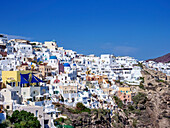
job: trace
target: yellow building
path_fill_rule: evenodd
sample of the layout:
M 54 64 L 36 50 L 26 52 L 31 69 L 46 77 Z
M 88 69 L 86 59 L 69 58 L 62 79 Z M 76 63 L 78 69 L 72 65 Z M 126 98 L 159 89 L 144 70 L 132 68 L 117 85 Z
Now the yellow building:
M 8 83 L 9 83 L 13 86 L 18 86 L 20 81 L 20 73 L 23 74 L 27 74 L 32 72 L 30 71 L 2 71 L 2 82 L 6 85 Z
M 119 91 L 123 93 L 130 94 L 131 94 L 131 88 L 129 87 L 119 87 Z

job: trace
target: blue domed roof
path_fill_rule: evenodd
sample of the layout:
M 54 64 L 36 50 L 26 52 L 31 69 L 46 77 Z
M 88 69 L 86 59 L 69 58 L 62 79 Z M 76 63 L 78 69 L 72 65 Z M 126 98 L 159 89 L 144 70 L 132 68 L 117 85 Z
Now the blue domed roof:
M 64 67 L 70 67 L 70 64 L 68 63 L 64 63 Z
M 73 64 L 73 66 L 76 66 L 76 64 Z
M 50 56 L 50 59 L 57 59 L 57 57 L 55 56 Z

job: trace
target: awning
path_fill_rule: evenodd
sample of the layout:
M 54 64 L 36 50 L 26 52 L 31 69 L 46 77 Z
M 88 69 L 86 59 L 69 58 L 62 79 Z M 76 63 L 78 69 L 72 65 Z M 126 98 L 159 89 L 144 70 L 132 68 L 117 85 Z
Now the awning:
M 26 74 L 21 74 L 28 82 L 29 79 L 29 75 L 30 73 Z
M 28 79 L 27 81 L 21 73 L 20 76 L 20 80 L 21 78 L 20 84 L 30 83 L 28 81 Z
M 31 83 L 34 83 L 45 82 L 43 81 L 37 77 L 32 74 L 32 78 Z
M 31 83 L 39 83 L 38 80 L 35 79 L 34 75 L 32 75 L 32 78 Z
M 21 78 L 20 83 L 21 84 L 29 83 L 30 81 L 29 82 L 29 77 L 30 73 L 26 74 L 21 74 L 20 72 L 20 80 Z M 33 75 L 33 72 L 32 75 L 31 83 L 34 83 L 45 82 L 43 81 L 37 77 Z

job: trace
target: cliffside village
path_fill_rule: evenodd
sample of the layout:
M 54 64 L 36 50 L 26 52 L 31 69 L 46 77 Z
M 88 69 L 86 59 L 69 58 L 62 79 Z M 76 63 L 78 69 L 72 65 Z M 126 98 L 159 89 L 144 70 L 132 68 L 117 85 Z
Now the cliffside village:
M 91 109 L 98 108 L 110 109 L 112 113 L 117 107 L 113 99 L 113 96 L 117 96 L 125 104 L 133 104 L 132 97 L 136 94 L 137 90 L 129 86 L 132 85 L 140 85 L 142 80 L 141 67 L 138 61 L 132 57 L 127 56 L 119 57 L 109 54 L 103 54 L 99 57 L 94 55 L 87 55 L 79 54 L 75 51 L 71 50 L 66 50 L 62 47 L 59 48 L 55 40 L 51 41 L 39 42 L 32 42 L 22 39 L 9 39 L 4 35 L 0 35 L 0 122 L 6 119 L 6 114 L 5 110 L 11 111 L 20 110 L 24 110 L 33 113 L 37 117 L 40 122 L 42 127 L 55 127 L 53 120 L 60 117 L 67 118 L 66 116 L 61 114 L 61 113 L 54 104 L 59 103 L 64 104 L 71 107 L 75 107 L 78 102 L 83 103 L 86 107 Z M 164 64 L 151 61 L 148 62 L 142 61 L 143 65 L 154 70 L 158 70 L 170 75 L 170 63 Z

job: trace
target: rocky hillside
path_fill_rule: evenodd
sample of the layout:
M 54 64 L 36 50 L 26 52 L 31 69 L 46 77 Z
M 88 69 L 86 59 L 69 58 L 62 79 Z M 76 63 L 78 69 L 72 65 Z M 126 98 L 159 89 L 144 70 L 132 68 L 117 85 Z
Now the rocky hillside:
M 150 59 L 146 61 L 149 61 L 161 62 L 165 63 L 170 62 L 170 53 L 169 53 L 165 55 L 154 59 Z
M 146 128 L 169 128 L 170 126 L 170 82 L 160 79 L 165 77 L 165 74 L 151 70 L 147 69 L 144 67 L 142 74 L 144 78 L 144 89 L 139 90 L 139 93 L 134 97 L 133 98 L 134 104 L 132 105 L 124 106 L 126 107 L 119 109 L 122 111 L 118 111 L 117 115 L 115 116 L 113 121 L 115 126 L 118 127 L 118 125 L 122 127 L 126 127 L 131 128 L 129 127 Z
M 150 122 L 146 123 L 141 121 L 142 124 L 146 124 L 146 126 L 154 127 L 159 128 L 165 128 L 170 126 L 170 81 L 163 80 L 166 76 L 166 75 L 160 72 L 155 71 L 148 69 L 144 67 L 144 69 L 142 73 L 144 77 L 144 85 L 146 89 L 145 89 L 144 93 L 146 94 L 147 98 L 147 100 L 145 104 L 144 104 L 146 108 L 145 111 L 147 114 L 147 116 L 142 115 L 144 116 L 143 120 L 144 119 L 148 117 L 148 121 Z
M 142 119 L 146 120 L 147 117 L 148 123 L 144 122 L 141 120 L 140 119 L 141 125 L 143 125 L 159 128 L 165 128 L 170 126 L 170 81 L 163 80 L 166 76 L 166 75 L 160 72 L 155 71 L 148 69 L 147 70 L 144 66 L 144 69 L 142 73 L 144 77 L 144 85 L 146 89 L 145 89 L 144 93 L 146 94 L 147 98 L 147 100 L 145 104 L 144 105 L 146 109 L 143 111 L 147 113 L 146 117 L 144 114 Z M 140 126 L 140 123 L 139 124 Z
M 90 109 L 85 110 L 85 109 L 82 111 L 80 111 L 76 108 L 71 108 L 67 106 L 63 105 L 59 104 L 61 105 L 57 105 L 58 108 L 64 116 L 67 116 L 67 119 L 62 119 L 61 121 L 61 118 L 57 120 L 56 121 L 60 124 L 70 125 L 74 127 L 75 128 L 110 128 L 112 127 L 110 123 L 111 120 L 109 112 L 110 114 L 110 111 L 109 110 L 97 109 L 90 110 Z

